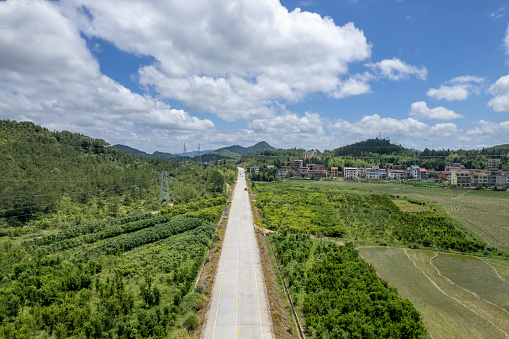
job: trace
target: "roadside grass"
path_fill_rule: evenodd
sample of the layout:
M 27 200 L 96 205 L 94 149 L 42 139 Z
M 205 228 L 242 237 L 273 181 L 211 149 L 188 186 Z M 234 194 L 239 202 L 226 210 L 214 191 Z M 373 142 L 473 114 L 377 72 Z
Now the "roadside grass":
M 440 272 L 444 276 L 448 278 L 454 283 L 476 294 L 481 298 L 493 303 L 509 312 L 509 283 L 503 281 L 489 265 L 480 259 L 475 257 L 441 253 L 432 263 Z M 509 313 L 506 315 L 509 317 Z
M 505 333 L 509 333 L 509 318 L 507 312 L 476 297 L 471 293 L 453 284 L 445 278 L 440 276 L 434 267 L 429 262 L 435 256 L 432 251 L 414 250 L 409 250 L 398 248 L 376 247 L 365 247 L 359 249 L 360 255 L 375 267 L 378 274 L 384 279 L 397 288 L 400 295 L 412 301 L 421 314 L 425 325 L 431 338 L 506 338 Z
M 451 216 L 462 224 L 466 233 L 473 232 L 491 246 L 509 253 L 509 229 L 507 222 L 509 218 L 509 193 L 500 191 L 466 190 L 458 190 L 443 188 L 436 186 L 422 187 L 394 182 L 382 181 L 376 183 L 372 182 L 357 182 L 338 180 L 331 181 L 298 181 L 302 185 L 319 185 L 336 186 L 359 190 L 390 194 L 395 196 L 406 197 L 422 200 L 426 200 L 439 205 Z

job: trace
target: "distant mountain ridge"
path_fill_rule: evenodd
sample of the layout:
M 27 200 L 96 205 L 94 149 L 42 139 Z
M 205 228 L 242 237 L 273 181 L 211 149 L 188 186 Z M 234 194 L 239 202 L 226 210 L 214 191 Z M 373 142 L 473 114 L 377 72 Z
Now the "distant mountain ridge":
M 216 160 L 236 158 L 240 158 L 242 156 L 250 154 L 255 154 L 260 151 L 267 150 L 277 150 L 265 141 L 262 141 L 250 147 L 244 147 L 236 145 L 221 148 L 214 151 L 206 151 L 200 152 L 202 161 Z M 183 154 L 174 154 L 156 151 L 152 154 L 147 153 L 125 145 L 118 144 L 111 146 L 124 152 L 131 153 L 148 158 L 158 158 L 170 160 L 184 159 Z M 198 160 L 198 154 L 197 150 L 192 152 L 189 152 L 186 158 L 194 160 Z
M 212 152 L 213 153 L 221 155 L 228 157 L 232 157 L 235 158 L 250 154 L 255 154 L 260 151 L 269 150 L 277 150 L 266 142 L 262 141 L 254 145 L 249 147 L 244 147 L 237 145 L 226 147 L 221 148 Z

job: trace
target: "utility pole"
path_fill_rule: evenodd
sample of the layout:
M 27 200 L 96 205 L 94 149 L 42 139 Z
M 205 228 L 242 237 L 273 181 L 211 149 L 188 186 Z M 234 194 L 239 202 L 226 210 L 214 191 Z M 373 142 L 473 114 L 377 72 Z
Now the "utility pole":
M 164 201 L 168 204 L 172 203 L 171 202 L 171 198 L 169 188 L 169 180 L 176 180 L 175 178 L 170 176 L 171 172 L 167 171 L 158 172 L 154 171 L 156 174 L 160 175 L 160 186 L 159 203 L 161 203 Z

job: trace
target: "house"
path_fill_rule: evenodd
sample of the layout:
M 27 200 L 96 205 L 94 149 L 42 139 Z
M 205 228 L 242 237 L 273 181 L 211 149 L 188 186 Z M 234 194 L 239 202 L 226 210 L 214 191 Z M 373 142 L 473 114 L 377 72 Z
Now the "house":
M 385 169 L 379 169 L 379 175 L 380 179 L 384 179 L 387 178 L 388 174 L 387 170 Z
M 389 179 L 394 180 L 401 180 L 406 178 L 405 171 L 403 170 L 398 170 L 392 169 L 390 170 L 388 175 Z
M 299 172 L 302 176 L 302 174 L 307 174 L 309 172 L 309 168 L 307 167 L 301 167 L 299 168 Z
M 317 152 L 315 150 L 311 150 L 307 152 L 304 152 L 303 157 L 303 159 L 309 159 L 317 156 Z
M 315 164 L 307 164 L 306 167 L 308 167 L 309 170 L 316 170 L 317 165 Z
M 279 176 L 283 176 L 284 177 L 288 175 L 289 174 L 289 170 L 288 167 L 285 168 L 283 167 L 277 170 L 277 174 L 275 175 Z
M 501 172 L 496 175 L 496 185 L 499 186 L 504 186 L 508 184 L 509 184 L 509 172 Z
M 458 187 L 470 187 L 472 181 L 470 172 L 466 170 L 453 170 L 455 171 L 451 171 L 451 185 L 455 185 Z
M 484 187 L 488 186 L 488 176 L 486 173 L 482 172 L 474 172 L 472 173 L 471 174 L 471 181 L 472 185 L 470 186 L 479 187 Z
M 466 168 L 465 167 L 463 164 L 459 163 L 448 163 L 450 162 L 446 163 L 445 171 L 461 170 Z
M 331 177 L 338 177 L 339 175 L 339 171 L 338 167 L 331 167 L 330 174 Z
M 267 165 L 267 167 L 266 165 L 267 169 L 274 169 L 275 167 L 275 165 Z
M 428 173 L 427 169 L 423 168 L 420 168 L 420 175 L 421 179 L 427 179 L 428 177 L 429 171 Z
M 421 171 L 419 166 L 417 165 L 413 165 L 407 168 L 407 172 L 409 177 L 415 179 L 421 179 Z
M 451 172 L 447 171 L 439 171 L 435 173 L 437 173 L 437 177 L 439 180 L 450 181 L 451 181 Z
M 324 168 L 323 170 L 319 169 L 314 169 L 316 170 L 309 170 L 308 173 L 308 177 L 320 177 L 324 178 L 327 177 L 327 172 Z
M 493 172 L 491 173 L 487 173 L 487 186 L 493 187 L 491 186 L 496 186 L 497 178 L 497 174 L 499 173 Z
M 372 166 L 372 168 L 366 168 L 365 171 L 365 178 L 368 180 L 378 180 L 380 179 L 379 170 L 379 166 Z
M 357 177 L 360 178 L 365 178 L 366 172 L 366 168 L 362 168 L 361 167 L 357 168 Z
M 303 167 L 303 160 L 294 160 L 293 167 L 297 169 Z
M 487 165 L 488 169 L 498 169 L 500 165 L 501 161 L 501 159 L 499 158 L 492 158 L 487 160 Z
M 354 167 L 344 167 L 343 170 L 345 179 L 357 179 L 358 177 L 358 168 Z
M 258 173 L 259 171 L 259 167 L 250 167 L 250 173 Z

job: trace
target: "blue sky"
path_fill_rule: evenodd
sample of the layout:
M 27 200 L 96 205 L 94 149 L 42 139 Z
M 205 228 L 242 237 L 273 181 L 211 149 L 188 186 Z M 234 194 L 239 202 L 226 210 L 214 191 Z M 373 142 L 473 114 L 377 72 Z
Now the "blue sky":
M 32 121 L 54 130 L 68 130 L 104 139 L 111 144 L 122 143 L 148 152 L 159 151 L 180 153 L 185 142 L 188 150 L 217 148 L 234 144 L 249 146 L 263 139 L 278 148 L 332 149 L 379 135 L 410 148 L 463 149 L 479 148 L 509 142 L 509 4 L 505 1 L 456 0 L 442 1 L 381 0 L 303 1 L 246 0 L 184 1 L 110 0 L 106 2 L 90 0 L 47 1 L 41 0 L 7 0 L 0 3 L 0 118 Z

